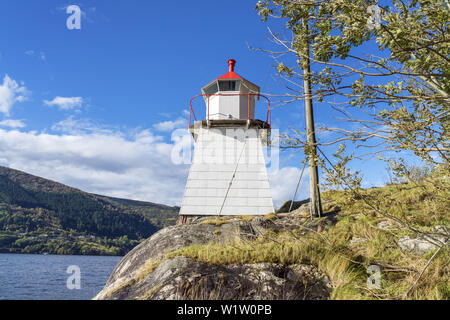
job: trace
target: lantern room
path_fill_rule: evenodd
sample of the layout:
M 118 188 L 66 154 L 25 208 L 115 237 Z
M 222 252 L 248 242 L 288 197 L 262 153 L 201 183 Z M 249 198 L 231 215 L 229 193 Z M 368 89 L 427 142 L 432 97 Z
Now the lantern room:
M 229 71 L 225 74 L 203 87 L 202 92 L 206 105 L 206 120 L 250 120 L 255 118 L 255 104 L 257 99 L 259 99 L 260 88 L 256 85 L 243 78 L 234 72 L 236 61 L 232 59 L 228 60 Z

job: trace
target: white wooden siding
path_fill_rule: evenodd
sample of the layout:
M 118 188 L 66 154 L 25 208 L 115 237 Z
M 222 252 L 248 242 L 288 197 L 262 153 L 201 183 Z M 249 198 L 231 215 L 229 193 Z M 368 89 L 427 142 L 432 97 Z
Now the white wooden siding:
M 265 163 L 260 135 L 257 131 L 262 129 L 240 129 L 240 131 L 232 131 L 225 129 L 217 129 L 199 128 L 195 146 L 193 159 L 180 211 L 180 215 L 230 215 L 254 215 L 267 214 L 274 211 L 272 198 Z M 234 136 L 229 132 L 236 132 Z M 228 195 L 225 197 L 229 188 Z

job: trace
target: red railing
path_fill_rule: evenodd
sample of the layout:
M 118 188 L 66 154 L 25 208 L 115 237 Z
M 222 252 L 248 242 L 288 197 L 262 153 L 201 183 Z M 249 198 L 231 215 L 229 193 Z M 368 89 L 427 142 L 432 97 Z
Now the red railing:
M 228 94 L 224 93 L 217 93 L 215 94 L 200 94 L 195 96 L 191 98 L 190 103 L 189 125 L 190 128 L 191 124 L 191 117 L 193 114 L 194 120 L 195 121 L 197 121 L 192 105 L 193 100 L 199 97 L 207 97 L 207 119 L 209 122 L 209 100 L 211 96 L 234 96 L 239 95 L 237 96 L 247 95 L 248 97 L 248 119 L 246 120 L 250 120 L 250 96 L 256 96 L 265 98 L 267 101 L 268 106 L 266 122 L 269 124 L 269 128 L 271 128 L 270 102 L 269 98 L 263 95 L 254 93 L 232 93 Z M 255 102 L 255 114 L 256 112 L 256 100 Z

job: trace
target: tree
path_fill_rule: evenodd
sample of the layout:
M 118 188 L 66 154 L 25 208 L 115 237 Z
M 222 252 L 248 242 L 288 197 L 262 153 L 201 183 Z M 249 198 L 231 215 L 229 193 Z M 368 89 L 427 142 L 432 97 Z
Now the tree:
M 388 150 L 401 151 L 410 151 L 429 163 L 448 163 L 450 148 L 449 142 L 450 110 L 450 38 L 449 33 L 450 9 L 449 0 L 392 0 L 390 7 L 381 8 L 367 0 L 337 0 L 333 1 L 293 0 L 267 1 L 259 1 L 256 8 L 263 19 L 278 18 L 285 20 L 287 29 L 290 33 L 288 37 L 270 32 L 275 43 L 280 46 L 282 50 L 267 50 L 276 60 L 278 73 L 286 82 L 290 90 L 285 96 L 287 103 L 305 99 L 301 84 L 305 76 L 302 65 L 306 59 L 314 66 L 311 73 L 313 87 L 311 95 L 318 102 L 325 102 L 340 114 L 340 119 L 352 127 L 323 127 L 318 129 L 335 133 L 330 141 L 318 141 L 317 146 L 353 142 L 359 147 L 373 148 L 368 154 L 377 154 Z M 286 147 L 308 147 L 303 135 L 286 137 Z M 311 44 L 311 55 L 305 55 L 305 38 Z M 306 26 L 303 20 L 310 21 Z M 331 101 L 331 97 L 339 101 Z

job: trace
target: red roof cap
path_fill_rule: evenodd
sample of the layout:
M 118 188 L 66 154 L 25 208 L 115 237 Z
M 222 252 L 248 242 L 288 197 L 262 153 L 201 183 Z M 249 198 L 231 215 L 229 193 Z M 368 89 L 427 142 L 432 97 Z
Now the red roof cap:
M 229 68 L 229 72 L 219 77 L 218 79 L 243 79 L 239 75 L 234 72 L 234 67 L 236 63 L 237 62 L 233 59 L 229 59 L 228 62 Z
M 229 59 L 228 62 L 229 68 L 229 72 L 234 72 L 234 67 L 236 63 L 237 62 L 233 59 Z

